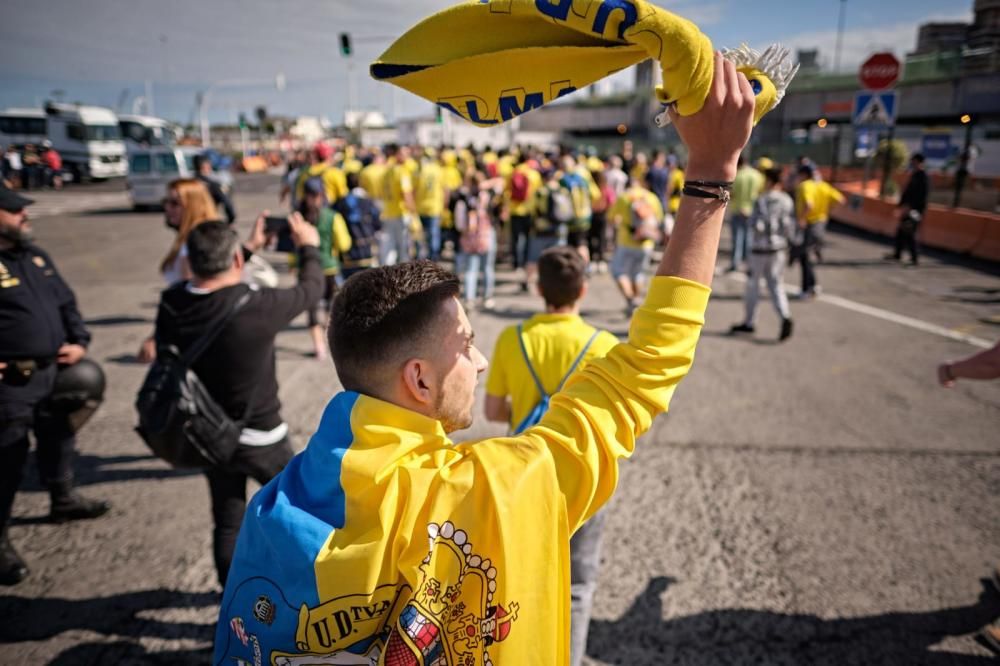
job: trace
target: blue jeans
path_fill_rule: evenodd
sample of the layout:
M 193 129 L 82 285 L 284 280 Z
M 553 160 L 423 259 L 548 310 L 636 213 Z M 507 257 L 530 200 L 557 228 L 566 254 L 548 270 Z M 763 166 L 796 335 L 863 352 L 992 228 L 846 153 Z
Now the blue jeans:
M 429 259 L 436 261 L 440 259 L 440 255 L 442 242 L 441 235 L 441 220 L 439 216 L 422 216 L 420 218 L 424 231 L 424 240 L 421 244 L 419 256 L 423 259 Z
M 732 233 L 732 243 L 731 262 L 730 267 L 734 269 L 738 268 L 741 263 L 748 258 L 749 226 L 749 217 L 741 214 L 735 213 L 730 216 L 730 226 Z
M 464 285 L 464 297 L 467 303 L 475 300 L 478 290 L 478 281 L 480 270 L 484 273 L 485 278 L 484 299 L 493 298 L 495 285 L 495 268 L 497 245 L 496 232 L 493 228 L 489 246 L 487 252 L 479 254 L 472 254 L 464 253 L 459 254 L 456 268 L 456 272 L 464 275 L 463 279 Z

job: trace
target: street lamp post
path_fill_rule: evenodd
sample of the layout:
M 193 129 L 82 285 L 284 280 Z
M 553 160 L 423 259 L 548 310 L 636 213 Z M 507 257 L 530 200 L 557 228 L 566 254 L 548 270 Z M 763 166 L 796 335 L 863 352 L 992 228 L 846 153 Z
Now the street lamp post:
M 286 81 L 284 73 L 280 72 L 272 79 L 230 79 L 217 82 L 208 87 L 205 91 L 199 94 L 198 99 L 201 141 L 204 149 L 210 147 L 210 127 L 208 119 L 208 111 L 212 94 L 219 88 L 254 85 L 259 85 L 263 83 L 273 82 L 275 89 L 280 92 L 285 89 Z
M 969 114 L 965 114 L 960 118 L 960 122 L 966 127 L 964 146 L 959 162 L 955 177 L 955 187 L 953 204 L 953 208 L 959 207 L 962 193 L 964 189 L 969 173 L 968 165 L 971 157 L 973 123 L 972 118 Z

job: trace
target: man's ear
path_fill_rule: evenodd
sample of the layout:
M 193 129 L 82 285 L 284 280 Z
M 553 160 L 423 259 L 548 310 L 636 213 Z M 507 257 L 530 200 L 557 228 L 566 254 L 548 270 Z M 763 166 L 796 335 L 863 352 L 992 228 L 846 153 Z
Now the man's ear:
M 584 281 L 581 288 L 579 296 L 577 300 L 579 302 L 583 300 L 587 296 L 589 289 L 589 282 Z
M 421 405 L 432 406 L 434 401 L 433 389 L 434 383 L 433 371 L 426 360 L 415 358 L 406 362 L 402 371 L 402 383 L 407 394 L 412 400 Z
M 234 253 L 234 259 L 233 266 L 238 270 L 242 271 L 245 264 L 242 245 L 239 245 Z

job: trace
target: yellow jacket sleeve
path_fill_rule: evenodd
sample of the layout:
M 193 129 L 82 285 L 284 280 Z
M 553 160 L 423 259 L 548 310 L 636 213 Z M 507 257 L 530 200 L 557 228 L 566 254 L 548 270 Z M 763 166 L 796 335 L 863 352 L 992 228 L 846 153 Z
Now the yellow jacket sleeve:
M 702 326 L 710 290 L 705 286 L 678 278 L 656 277 L 645 302 L 634 316 L 627 342 L 615 346 L 605 357 L 591 361 L 569 381 L 564 390 L 553 397 L 549 410 L 541 422 L 518 437 L 484 441 L 473 446 L 485 447 L 481 455 L 492 460 L 503 457 L 499 451 L 489 451 L 495 446 L 513 454 L 519 462 L 535 471 L 539 465 L 550 468 L 551 479 L 564 501 L 569 533 L 574 532 L 610 498 L 617 486 L 619 458 L 631 456 L 637 438 L 650 428 L 655 417 L 667 409 L 677 385 L 690 369 Z

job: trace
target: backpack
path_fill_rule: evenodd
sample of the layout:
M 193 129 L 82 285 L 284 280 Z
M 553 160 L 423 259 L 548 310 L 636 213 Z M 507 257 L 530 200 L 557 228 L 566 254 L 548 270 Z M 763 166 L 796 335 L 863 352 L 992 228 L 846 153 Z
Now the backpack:
M 576 218 L 573 201 L 569 191 L 562 187 L 554 187 L 549 192 L 548 215 L 548 219 L 557 225 L 567 225 L 573 222 Z
M 783 210 L 779 199 L 766 194 L 759 198 L 752 217 L 751 226 L 751 249 L 760 252 L 773 252 L 785 249 L 789 243 L 788 232 L 785 221 L 788 210 Z
M 590 221 L 592 214 L 592 201 L 589 185 L 583 177 L 576 173 L 564 175 L 563 184 L 569 191 L 572 202 L 573 214 L 573 221 L 578 226 L 589 226 Z
M 541 397 L 540 400 L 516 427 L 512 433 L 516 435 L 539 423 L 549 408 L 550 401 L 552 396 L 547 394 L 528 356 L 523 336 L 523 325 L 518 325 L 517 332 L 522 355 Z M 601 331 L 595 331 L 566 374 L 560 382 L 554 394 L 560 392 L 568 379 L 577 369 L 582 362 L 593 343 Z
M 346 254 L 344 261 L 348 263 L 371 259 L 373 255 L 373 247 L 379 227 L 379 213 L 373 202 L 369 199 L 351 193 L 337 201 L 333 206 L 333 210 L 340 214 L 345 221 L 352 240 L 351 248 Z
M 522 170 L 516 170 L 513 174 L 511 180 L 511 200 L 516 203 L 522 203 L 528 200 L 530 187 L 530 180 L 527 174 Z
M 631 217 L 630 228 L 633 238 L 637 241 L 653 240 L 655 241 L 659 240 L 660 234 L 659 223 L 654 212 L 654 209 L 644 197 L 638 196 L 631 201 L 630 210 Z
M 464 214 L 460 209 L 456 219 L 461 234 L 459 244 L 462 252 L 468 254 L 483 254 L 488 252 L 492 236 L 492 226 L 490 220 L 479 212 L 479 205 L 478 196 L 471 195 L 464 201 L 465 209 Z M 475 214 L 476 224 L 472 224 L 473 214 Z
M 183 354 L 174 346 L 159 348 L 155 362 L 149 370 L 135 401 L 139 422 L 135 430 L 156 455 L 177 468 L 209 468 L 224 464 L 230 460 L 238 447 L 244 421 L 249 415 L 254 396 L 248 401 L 246 412 L 240 422 L 231 419 L 208 392 L 199 378 L 190 368 L 227 325 L 248 303 L 253 293 L 251 289 L 240 298 L 230 311 Z

